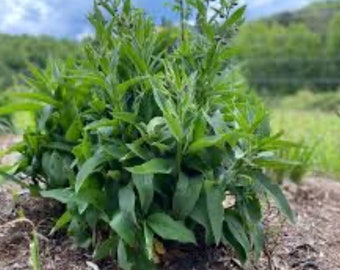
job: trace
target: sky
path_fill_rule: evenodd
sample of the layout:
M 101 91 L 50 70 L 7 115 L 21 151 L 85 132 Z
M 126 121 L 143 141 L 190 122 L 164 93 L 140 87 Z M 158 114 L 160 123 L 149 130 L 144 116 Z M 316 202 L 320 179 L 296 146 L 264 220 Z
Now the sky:
M 92 8 L 93 4 L 93 0 L 0 0 L 0 33 L 17 34 L 50 35 L 60 38 L 65 38 L 80 39 L 92 31 L 87 19 L 87 15 Z M 252 19 L 266 16 L 283 11 L 297 9 L 307 4 L 312 0 L 240 0 L 240 2 L 248 4 L 247 18 Z M 164 3 L 170 0 L 133 0 L 136 6 L 143 8 L 157 20 L 163 17 L 172 17 L 169 8 L 164 8 Z

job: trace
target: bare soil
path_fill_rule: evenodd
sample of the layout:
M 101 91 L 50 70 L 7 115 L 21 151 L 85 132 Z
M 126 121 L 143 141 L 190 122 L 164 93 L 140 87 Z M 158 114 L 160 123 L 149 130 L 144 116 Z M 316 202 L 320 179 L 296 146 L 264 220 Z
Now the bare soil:
M 242 267 L 231 251 L 221 248 L 203 248 L 167 247 L 163 260 L 162 269 L 169 270 L 226 270 L 231 269 L 260 270 L 340 270 L 340 183 L 319 177 L 310 177 L 300 185 L 285 183 L 284 189 L 296 214 L 296 224 L 290 225 L 278 215 L 275 208 L 267 208 L 265 225 L 267 229 L 265 250 L 259 262 L 250 264 Z M 16 186 L 12 185 L 0 186 L 0 270 L 22 270 L 31 269 L 29 261 L 29 248 L 32 238 L 33 225 L 39 233 L 39 247 L 43 270 L 110 270 L 116 270 L 117 268 L 114 262 L 109 260 L 104 262 L 93 263 L 90 251 L 73 247 L 71 242 L 64 232 L 49 236 L 50 231 L 54 224 L 56 218 L 60 216 L 63 210 L 61 205 L 53 201 L 39 198 L 32 198 Z

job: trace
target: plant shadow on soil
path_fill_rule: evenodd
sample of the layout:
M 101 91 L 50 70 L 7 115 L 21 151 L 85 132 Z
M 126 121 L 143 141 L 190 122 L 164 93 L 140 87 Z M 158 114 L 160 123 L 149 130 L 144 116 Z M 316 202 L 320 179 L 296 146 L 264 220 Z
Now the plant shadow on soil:
M 310 178 L 300 186 L 290 183 L 285 183 L 284 188 L 297 216 L 295 225 L 290 225 L 279 218 L 276 214 L 268 213 L 266 221 L 269 226 L 268 237 L 264 254 L 258 263 L 242 268 L 234 257 L 231 251 L 221 248 L 214 248 L 175 246 L 167 247 L 160 269 L 171 270 L 187 270 L 258 269 L 270 269 L 268 261 L 271 265 L 272 269 L 279 270 L 293 269 L 298 270 L 312 269 L 327 270 L 333 270 L 340 269 L 340 260 L 338 256 L 340 252 L 340 184 L 329 180 Z M 57 233 L 51 237 L 49 233 L 54 224 L 54 220 L 62 213 L 62 206 L 54 201 L 38 198 L 31 198 L 26 194 L 21 195 L 14 201 L 12 195 L 14 186 L 8 186 L 0 188 L 0 269 L 7 270 L 17 270 L 30 269 L 29 262 L 29 244 L 31 240 L 32 228 L 27 220 L 32 221 L 37 229 L 39 236 L 40 257 L 42 262 L 42 270 L 54 270 L 59 269 L 72 270 L 95 269 L 91 263 L 91 253 L 85 250 L 74 248 L 64 231 Z M 118 269 L 113 260 L 107 260 L 98 264 L 100 270 Z

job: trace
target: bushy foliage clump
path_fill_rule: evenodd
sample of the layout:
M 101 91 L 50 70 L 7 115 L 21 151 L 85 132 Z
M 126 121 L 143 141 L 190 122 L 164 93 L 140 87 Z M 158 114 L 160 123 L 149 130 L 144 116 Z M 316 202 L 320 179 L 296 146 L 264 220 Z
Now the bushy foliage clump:
M 231 58 L 235 52 L 230 41 L 243 19 L 244 7 L 236 8 L 234 1 L 221 1 L 210 10 L 206 1 L 178 1 L 175 7 L 182 16 L 182 30 L 169 31 L 157 27 L 143 11 L 132 7 L 130 0 L 103 1 L 96 4 L 90 20 L 95 29 L 95 38 L 84 47 L 85 57 L 72 63 L 51 63 L 45 71 L 34 70 L 35 78 L 27 81 L 30 91 L 15 94 L 11 104 L 0 109 L 1 114 L 9 113 L 15 109 L 36 111 L 36 129 L 25 132 L 23 142 L 13 148 L 23 154 L 15 172 L 30 175 L 30 189 L 44 197 L 55 199 L 65 204 L 65 212 L 56 223 L 55 230 L 68 225 L 68 232 L 81 247 L 94 247 L 96 260 L 113 254 L 122 269 L 151 269 L 157 255 L 155 247 L 173 241 L 190 245 L 231 245 L 244 263 L 253 250 L 259 257 L 263 242 L 261 198 L 268 194 L 273 197 L 284 214 L 292 219 L 291 210 L 279 187 L 272 183 L 265 174 L 265 168 L 282 164 L 275 157 L 275 152 L 286 143 L 276 135 L 271 136 L 266 111 L 258 99 L 245 91 L 245 84 L 233 69 Z M 185 20 L 194 14 L 197 18 L 195 27 L 186 27 Z M 226 194 L 232 199 L 223 206 Z

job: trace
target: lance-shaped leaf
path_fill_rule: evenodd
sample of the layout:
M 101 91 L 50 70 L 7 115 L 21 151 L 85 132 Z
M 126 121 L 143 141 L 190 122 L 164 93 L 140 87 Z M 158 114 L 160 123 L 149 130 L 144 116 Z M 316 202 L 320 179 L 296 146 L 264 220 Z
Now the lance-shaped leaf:
M 172 164 L 169 160 L 158 158 L 156 158 L 139 165 L 132 167 L 126 167 L 125 169 L 130 172 L 134 174 L 145 174 L 143 175 L 150 174 L 169 174 L 172 172 L 173 168 Z
M 118 235 L 120 237 L 124 240 L 124 242 L 131 246 L 133 246 L 136 240 L 135 235 L 135 229 L 132 223 L 129 219 L 126 214 L 122 212 L 118 212 L 118 213 L 114 215 L 110 222 L 111 227 Z
M 161 237 L 166 240 L 172 240 L 177 241 L 183 243 L 197 243 L 193 232 L 187 228 L 180 222 L 175 220 L 171 217 L 166 214 L 162 213 L 153 214 L 147 218 L 147 224 L 153 231 L 155 233 Z
M 152 202 L 154 194 L 153 175 L 154 174 L 133 174 L 132 176 L 133 182 L 137 190 L 139 197 L 142 209 L 146 214 Z
M 75 188 L 76 192 L 78 192 L 82 186 L 87 177 L 94 173 L 98 167 L 106 161 L 106 155 L 103 149 L 99 149 L 96 153 L 81 166 L 80 170 L 77 175 L 76 179 Z
M 219 244 L 221 240 L 222 236 L 222 232 L 224 217 L 224 210 L 223 205 L 224 195 L 224 191 L 220 188 L 221 187 L 212 181 L 205 184 L 206 200 L 209 219 L 215 241 L 215 244 Z
M 119 199 L 119 203 L 120 211 L 124 212 L 136 225 L 137 222 L 135 212 L 135 194 L 133 189 L 131 185 L 129 185 L 125 187 L 120 189 L 118 195 Z
M 188 178 L 185 174 L 181 173 L 177 182 L 176 190 L 173 199 L 173 209 L 175 214 L 181 219 L 183 219 L 192 212 L 199 198 L 202 189 L 203 181 L 201 177 L 192 178 Z
M 294 222 L 294 215 L 286 198 L 279 186 L 271 182 L 268 177 L 261 172 L 256 172 L 255 175 L 256 178 L 268 194 L 272 196 L 281 212 L 292 222 Z

